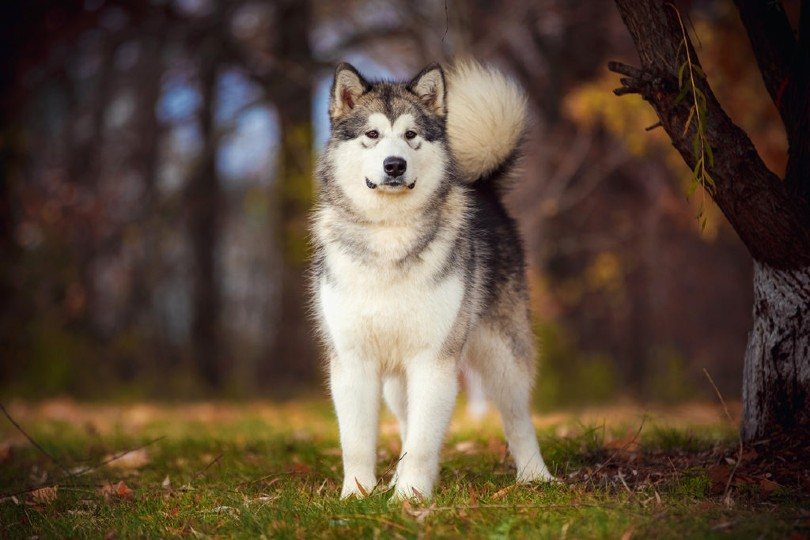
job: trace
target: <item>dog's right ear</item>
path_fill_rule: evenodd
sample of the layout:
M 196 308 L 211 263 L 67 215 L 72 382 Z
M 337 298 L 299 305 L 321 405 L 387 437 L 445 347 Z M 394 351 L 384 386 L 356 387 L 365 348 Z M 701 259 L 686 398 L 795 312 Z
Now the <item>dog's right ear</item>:
M 331 92 L 329 110 L 330 117 L 333 121 L 339 118 L 351 110 L 356 105 L 357 99 L 370 89 L 370 85 L 350 63 L 342 63 L 337 66 Z

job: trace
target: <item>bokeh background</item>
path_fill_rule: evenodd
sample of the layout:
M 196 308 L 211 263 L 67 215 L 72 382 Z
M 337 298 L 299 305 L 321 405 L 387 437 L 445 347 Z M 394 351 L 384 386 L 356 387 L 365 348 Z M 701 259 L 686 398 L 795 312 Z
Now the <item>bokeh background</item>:
M 468 55 L 494 64 L 517 79 L 529 94 L 532 120 L 521 177 L 507 199 L 525 238 L 537 335 L 542 353 L 536 405 L 541 409 L 628 400 L 668 402 L 714 397 L 702 370 L 708 370 L 727 399 L 740 395 L 742 360 L 752 301 L 750 257 L 718 210 L 701 191 L 689 195 L 690 173 L 655 124 L 656 116 L 638 96 L 615 97 L 616 77 L 605 70 L 608 59 L 636 63 L 631 41 L 611 1 L 341 0 L 138 0 L 33 1 L 5 3 L 0 23 L 3 55 L 0 193 L 0 396 L 34 398 L 68 395 L 84 399 L 121 398 L 290 397 L 323 391 L 319 349 L 306 314 L 307 211 L 315 196 L 311 165 L 328 135 L 327 98 L 334 63 L 348 59 L 370 78 L 407 78 L 429 63 Z M 778 116 L 762 85 L 745 33 L 730 0 L 680 1 L 705 70 L 724 108 L 750 135 L 770 168 L 780 174 L 784 171 L 786 142 Z M 799 2 L 784 2 L 790 14 Z

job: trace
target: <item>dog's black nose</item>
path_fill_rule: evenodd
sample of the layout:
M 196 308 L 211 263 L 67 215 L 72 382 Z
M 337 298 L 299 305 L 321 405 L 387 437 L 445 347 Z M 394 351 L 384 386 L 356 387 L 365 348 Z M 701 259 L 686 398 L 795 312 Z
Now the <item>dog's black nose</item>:
M 391 156 L 385 159 L 383 165 L 385 173 L 393 177 L 398 177 L 402 175 L 406 170 L 407 164 L 404 158 Z

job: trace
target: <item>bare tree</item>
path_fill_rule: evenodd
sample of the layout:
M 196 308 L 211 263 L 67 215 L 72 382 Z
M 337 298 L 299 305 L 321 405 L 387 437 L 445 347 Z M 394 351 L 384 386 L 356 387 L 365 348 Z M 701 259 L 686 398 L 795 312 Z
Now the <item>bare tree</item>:
M 193 318 L 191 327 L 192 347 L 195 361 L 204 380 L 211 388 L 219 388 L 222 384 L 221 347 L 219 317 L 221 304 L 220 283 L 217 273 L 216 255 L 220 233 L 221 190 L 216 167 L 216 158 L 218 142 L 214 124 L 215 120 L 216 88 L 221 61 L 221 40 L 216 32 L 210 32 L 202 40 L 199 72 L 201 103 L 199 114 L 203 144 L 196 170 L 189 182 L 188 191 L 189 232 L 191 239 L 194 266 L 193 277 Z
M 280 287 L 280 325 L 277 329 L 275 357 L 261 369 L 267 375 L 294 379 L 311 376 L 314 371 L 316 353 L 306 315 L 306 281 L 303 277 L 307 258 L 307 212 L 313 200 L 313 183 L 312 68 L 314 64 L 309 43 L 309 35 L 312 18 L 310 1 L 286 0 L 277 4 L 277 33 L 274 54 L 279 60 L 276 73 L 264 85 L 272 102 L 277 105 L 281 140 L 279 167 L 276 179 L 277 230 L 280 237 L 283 264 Z
M 803 1 L 797 39 L 779 2 L 736 0 L 737 7 L 747 30 L 764 82 L 785 124 L 790 149 L 786 177 L 781 179 L 766 167 L 746 133 L 732 122 L 713 94 L 677 9 L 671 4 L 655 0 L 616 0 L 617 7 L 634 41 L 642 64 L 640 68 L 612 62 L 609 69 L 623 75 L 617 95 L 637 93 L 652 105 L 672 143 L 728 219 L 754 258 L 754 324 L 749 336 L 744 365 L 742 436 L 748 440 L 762 437 L 776 430 L 790 431 L 805 428 L 810 422 L 810 199 L 810 17 L 810 3 Z

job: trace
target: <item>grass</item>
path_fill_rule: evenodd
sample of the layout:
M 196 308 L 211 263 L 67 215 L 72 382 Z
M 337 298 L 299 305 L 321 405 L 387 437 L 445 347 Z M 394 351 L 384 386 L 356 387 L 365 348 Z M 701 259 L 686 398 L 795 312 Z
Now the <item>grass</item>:
M 201 537 L 358 538 L 362 537 L 565 538 L 696 537 L 775 538 L 808 533 L 807 501 L 803 494 L 778 489 L 766 495 L 736 487 L 727 500 L 713 492 L 705 463 L 734 453 L 735 434 L 712 406 L 648 412 L 637 438 L 642 412 L 629 406 L 538 417 L 539 436 L 549 467 L 567 482 L 555 485 L 515 486 L 513 471 L 494 416 L 475 423 L 458 413 L 445 446 L 439 488 L 432 502 L 393 504 L 383 489 L 362 500 L 339 501 L 340 459 L 336 429 L 328 403 L 314 400 L 284 404 L 200 404 L 188 406 L 130 405 L 82 405 L 59 401 L 36 404 L 17 404 L 9 411 L 28 433 L 72 475 L 30 445 L 14 427 L 3 419 L 0 438 L 6 442 L 0 455 L 0 491 L 6 494 L 29 489 L 32 485 L 57 486 L 7 497 L 0 502 L 0 537 L 156 537 L 189 536 Z M 395 460 L 399 450 L 393 420 L 383 419 L 378 471 L 384 472 Z M 132 449 L 136 450 L 81 475 L 76 473 Z

